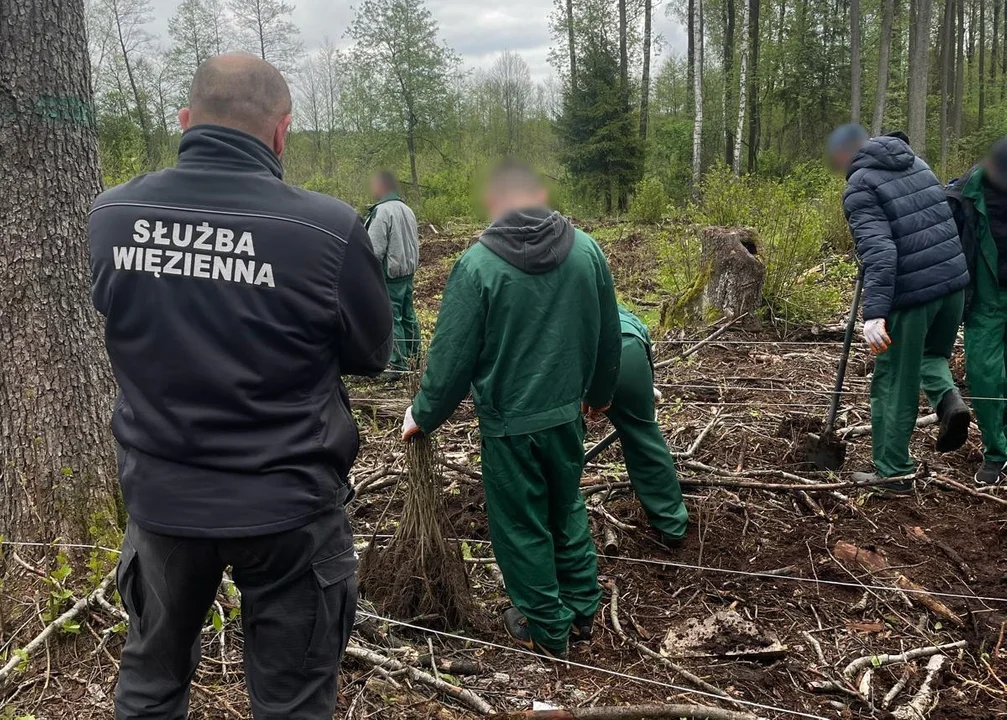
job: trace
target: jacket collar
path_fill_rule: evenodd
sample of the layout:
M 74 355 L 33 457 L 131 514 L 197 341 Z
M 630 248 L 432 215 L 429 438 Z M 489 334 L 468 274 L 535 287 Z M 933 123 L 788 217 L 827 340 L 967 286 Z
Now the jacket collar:
M 281 180 L 283 177 L 283 170 L 279 159 L 272 150 L 256 137 L 235 129 L 212 125 L 199 125 L 191 128 L 183 134 L 179 148 L 178 166 L 225 168 L 237 171 L 252 172 L 268 172 Z

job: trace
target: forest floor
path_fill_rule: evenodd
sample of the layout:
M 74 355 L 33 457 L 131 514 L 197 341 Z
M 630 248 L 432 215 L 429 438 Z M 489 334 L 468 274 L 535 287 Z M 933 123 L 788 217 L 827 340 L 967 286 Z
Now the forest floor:
M 942 457 L 933 451 L 935 427 L 922 427 L 913 438 L 913 455 L 924 462 L 914 495 L 896 500 L 850 484 L 849 472 L 870 466 L 868 383 L 873 361 L 863 347 L 855 345 L 838 423 L 841 432 L 849 430 L 849 454 L 843 471 L 829 475 L 811 471 L 804 454 L 805 436 L 823 425 L 842 338 L 841 328 L 741 328 L 739 323 L 682 360 L 682 354 L 717 328 L 655 333 L 655 359 L 673 361 L 658 371 L 661 424 L 678 462 L 693 526 L 685 549 L 671 551 L 656 543 L 636 498 L 619 484 L 626 480 L 618 443 L 590 464 L 583 475 L 605 593 L 591 645 L 572 651 L 569 665 L 545 662 L 511 648 L 499 621 L 508 603 L 491 556 L 480 484 L 477 424 L 468 401 L 438 436 L 450 521 L 464 544 L 476 608 L 471 625 L 440 634 L 377 619 L 372 607 L 363 603 L 355 645 L 433 673 L 431 654 L 446 681 L 472 691 L 497 712 L 531 710 L 534 702 L 560 708 L 701 703 L 767 718 L 918 718 L 908 706 L 914 699 L 930 719 L 962 720 L 1007 717 L 1007 534 L 1007 502 L 994 494 L 968 492 L 981 455 L 977 431 L 963 450 Z M 81 616 L 77 637 L 56 636 L 1 690 L 0 719 L 108 718 L 122 633 L 111 609 L 93 604 Z M 364 441 L 353 479 L 362 488 L 350 511 L 361 544 L 392 533 L 400 500 L 394 487 L 404 471 L 399 425 L 409 399 L 404 387 L 371 382 L 350 385 Z M 475 718 L 471 706 L 398 670 L 380 669 L 358 658 L 346 658 L 341 673 L 338 718 L 395 720 Z M 192 697 L 193 719 L 250 718 L 242 680 L 240 629 L 222 593 L 223 622 L 209 623 Z M 425 237 L 416 297 L 427 334 L 450 263 L 472 238 L 465 233 Z M 652 248 L 640 238 L 607 248 L 622 296 L 633 297 Z M 926 657 L 899 664 L 875 656 L 956 643 L 942 668 Z M 22 647 L 44 624 L 29 617 L 16 642 Z M 25 609 L 44 603 L 49 590 L 39 582 L 38 594 L 18 598 Z M 601 422 L 590 428 L 588 446 L 598 441 L 610 428 Z M 668 662 L 708 682 L 704 692 Z M 961 352 L 954 359 L 955 376 L 964 383 Z M 709 685 L 748 706 L 712 696 Z

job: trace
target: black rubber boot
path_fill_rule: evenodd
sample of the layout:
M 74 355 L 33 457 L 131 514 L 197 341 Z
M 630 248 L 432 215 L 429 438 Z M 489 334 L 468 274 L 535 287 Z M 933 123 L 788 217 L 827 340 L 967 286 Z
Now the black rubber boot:
M 561 651 L 548 649 L 538 644 L 532 637 L 527 626 L 527 618 L 516 608 L 512 607 L 504 612 L 503 621 L 506 632 L 519 646 L 527 650 L 555 659 L 564 660 L 567 654 L 565 649 Z
M 589 643 L 592 640 L 594 617 L 576 617 L 570 631 L 570 644 L 573 645 Z
M 940 429 L 935 446 L 937 451 L 944 453 L 955 451 L 963 446 L 967 440 L 969 428 L 971 421 L 971 413 L 958 391 L 954 389 L 945 393 L 936 410 L 940 424 Z

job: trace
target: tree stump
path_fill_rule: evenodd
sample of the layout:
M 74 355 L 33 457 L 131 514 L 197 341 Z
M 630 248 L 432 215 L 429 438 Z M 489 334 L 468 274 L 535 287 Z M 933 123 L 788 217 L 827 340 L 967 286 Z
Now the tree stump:
M 710 227 L 703 229 L 701 239 L 701 261 L 706 273 L 706 283 L 702 293 L 696 298 L 700 317 L 709 317 L 711 311 L 727 317 L 736 317 L 755 310 L 761 302 L 766 270 L 759 256 L 759 249 L 755 230 L 751 228 Z

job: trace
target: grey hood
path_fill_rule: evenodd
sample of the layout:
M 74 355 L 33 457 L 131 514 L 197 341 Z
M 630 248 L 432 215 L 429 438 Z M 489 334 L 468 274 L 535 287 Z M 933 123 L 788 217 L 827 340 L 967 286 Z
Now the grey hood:
M 570 222 L 559 213 L 543 208 L 537 208 L 509 213 L 492 224 L 482 234 L 480 242 L 495 254 L 513 266 L 529 274 L 541 274 L 556 268 L 567 258 L 574 244 L 574 229 Z
M 911 167 L 915 160 L 915 154 L 907 143 L 898 137 L 888 136 L 882 136 L 869 139 L 854 158 L 848 173 L 848 177 L 858 170 L 865 169 L 905 170 Z

